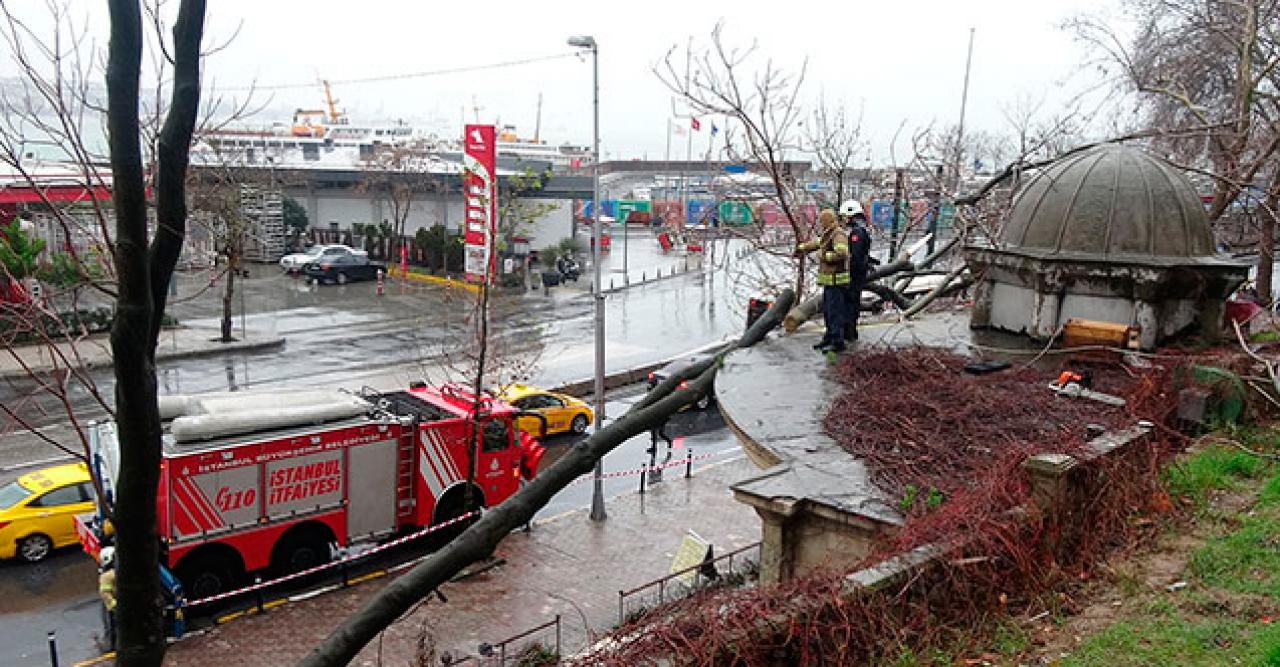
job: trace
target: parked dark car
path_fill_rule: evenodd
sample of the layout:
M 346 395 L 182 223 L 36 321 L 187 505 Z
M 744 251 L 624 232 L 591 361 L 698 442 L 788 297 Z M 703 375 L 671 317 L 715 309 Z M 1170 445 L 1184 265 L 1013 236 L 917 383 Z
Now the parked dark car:
M 385 264 L 372 261 L 365 255 L 346 251 L 332 254 L 333 247 L 329 247 L 321 260 L 306 264 L 301 271 L 308 281 L 322 284 L 327 283 L 345 284 L 349 282 L 376 279 L 379 270 L 385 270 Z
M 689 357 L 675 360 L 659 369 L 648 374 L 648 384 L 651 390 L 661 382 L 671 376 L 677 374 L 685 369 L 715 355 L 707 354 L 699 354 Z M 694 407 L 700 410 L 705 410 L 715 401 L 713 390 L 694 403 L 683 406 L 682 411 Z M 683 382 L 680 388 L 685 387 Z

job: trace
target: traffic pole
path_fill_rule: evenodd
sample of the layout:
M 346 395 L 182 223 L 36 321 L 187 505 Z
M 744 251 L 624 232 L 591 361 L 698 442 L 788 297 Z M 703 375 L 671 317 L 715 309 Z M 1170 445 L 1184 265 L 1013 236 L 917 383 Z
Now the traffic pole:
M 384 296 L 384 270 L 380 268 L 377 272 L 376 289 L 376 296 Z
M 47 636 L 51 667 L 59 667 L 59 663 L 56 640 L 56 632 L 52 630 L 47 632 Z

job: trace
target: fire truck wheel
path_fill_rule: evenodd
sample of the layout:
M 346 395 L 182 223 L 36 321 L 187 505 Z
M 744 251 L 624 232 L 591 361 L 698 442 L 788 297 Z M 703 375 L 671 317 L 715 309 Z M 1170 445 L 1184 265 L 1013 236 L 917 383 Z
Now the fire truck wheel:
M 571 423 L 571 429 L 574 434 L 581 434 L 586 432 L 589 422 L 588 418 L 584 414 L 579 414 L 574 417 Z
M 182 582 L 187 598 L 193 600 L 199 600 L 231 590 L 237 580 L 231 569 L 219 559 L 211 554 L 205 556 L 183 561 L 177 571 L 177 576 Z
M 17 546 L 17 552 L 20 558 L 25 561 L 31 563 L 37 562 L 46 558 L 52 550 L 52 542 L 49 537 L 42 534 L 37 533 L 28 536 L 18 541 Z
M 296 573 L 328 562 L 332 559 L 328 539 L 317 530 L 301 530 L 285 536 L 277 547 L 273 557 L 274 570 L 281 575 Z

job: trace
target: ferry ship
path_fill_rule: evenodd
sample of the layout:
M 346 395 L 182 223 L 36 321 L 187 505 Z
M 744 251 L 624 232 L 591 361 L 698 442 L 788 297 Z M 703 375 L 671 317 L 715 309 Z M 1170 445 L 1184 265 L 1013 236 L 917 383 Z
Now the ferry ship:
M 463 148 L 461 138 L 446 138 L 402 122 L 370 125 L 353 124 L 345 112 L 338 110 L 329 86 L 325 81 L 326 109 L 296 109 L 290 123 L 276 122 L 264 127 L 227 127 L 201 133 L 192 152 L 192 162 L 211 164 L 228 163 L 279 168 L 352 170 L 369 168 L 393 155 L 400 169 L 408 159 L 412 168 L 433 173 L 457 173 L 461 171 Z M 557 146 L 538 140 L 520 140 L 513 125 L 505 125 L 499 131 L 496 150 L 499 171 L 521 171 L 528 167 L 538 171 L 548 168 L 558 172 L 588 166 L 591 159 L 590 148 L 565 144 Z

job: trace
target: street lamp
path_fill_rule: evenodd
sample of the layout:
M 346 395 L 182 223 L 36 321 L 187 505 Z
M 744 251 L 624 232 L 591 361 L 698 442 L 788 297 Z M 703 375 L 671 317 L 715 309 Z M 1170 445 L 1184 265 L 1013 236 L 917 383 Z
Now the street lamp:
M 599 167 L 600 158 L 599 139 L 599 106 L 598 45 L 592 36 L 574 36 L 567 39 L 570 46 L 589 50 L 592 56 L 593 68 L 593 141 L 592 164 L 593 188 L 593 240 L 592 257 L 594 278 L 593 293 L 595 302 L 594 333 L 595 351 L 594 404 L 594 433 L 599 433 L 602 428 L 605 411 L 604 386 L 605 340 L 604 295 L 601 288 L 600 254 L 601 250 L 600 188 Z M 589 518 L 594 521 L 602 521 L 607 518 L 603 493 L 603 464 L 602 459 L 597 462 L 594 472 L 592 504 Z

